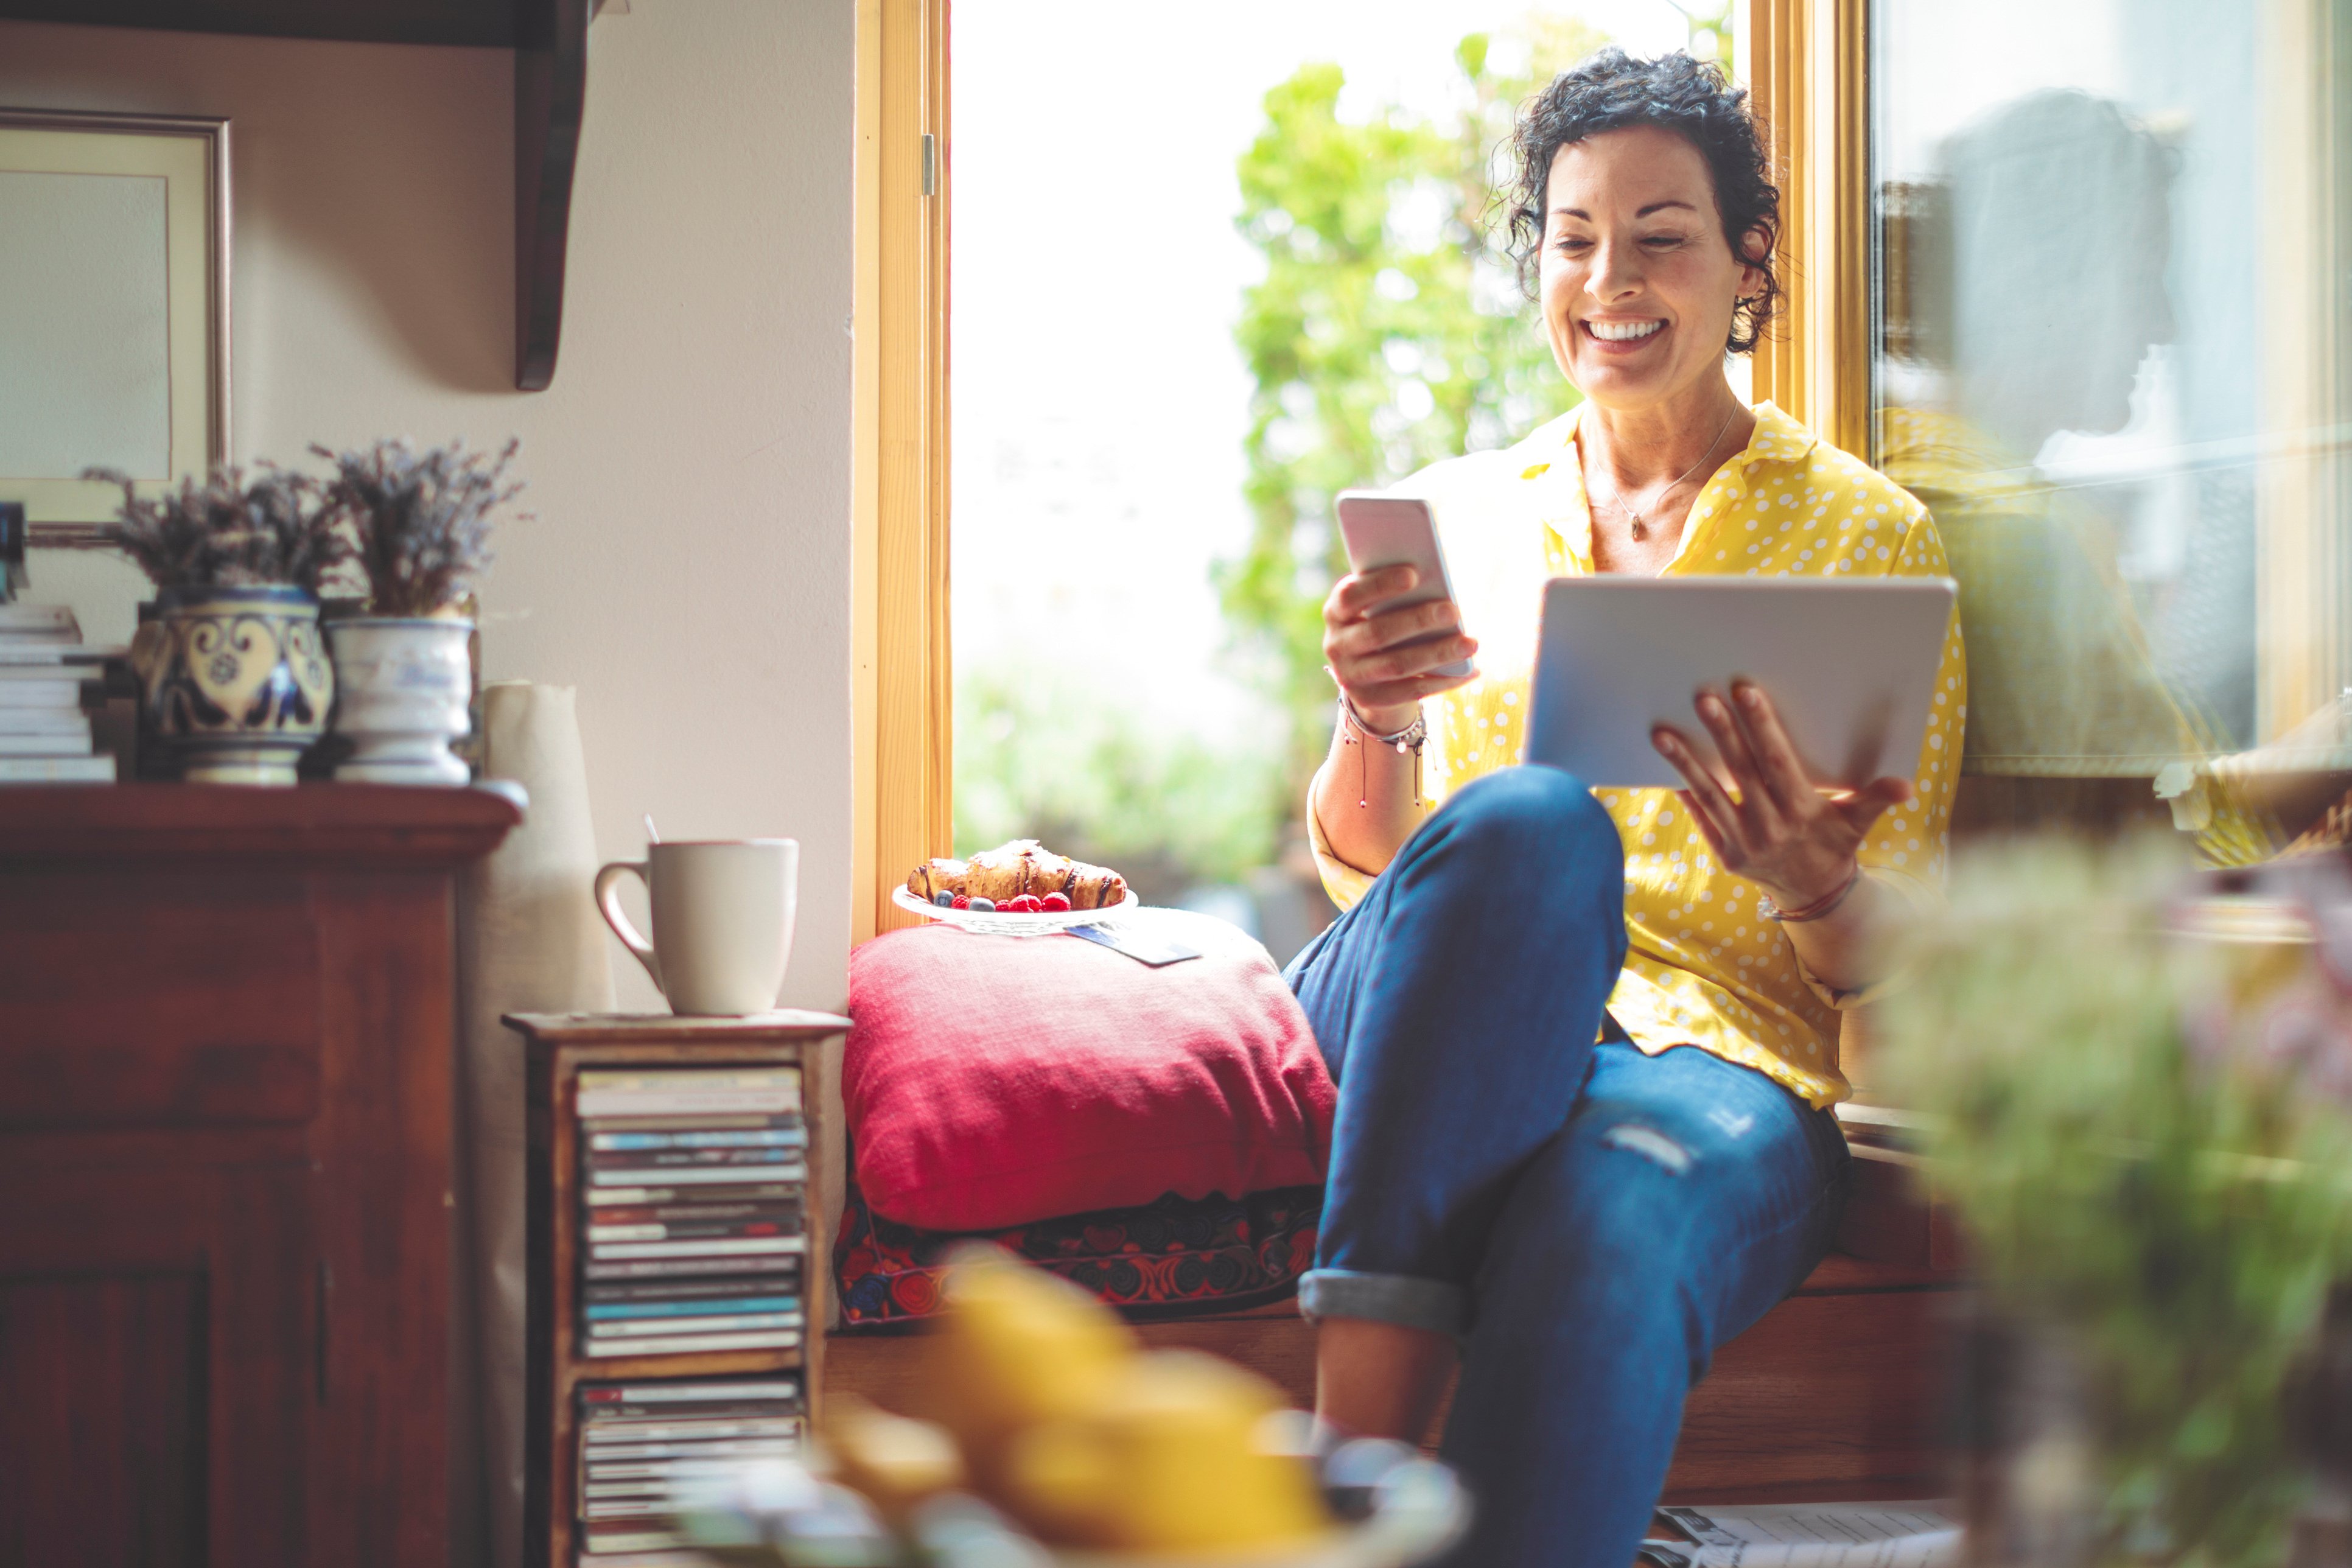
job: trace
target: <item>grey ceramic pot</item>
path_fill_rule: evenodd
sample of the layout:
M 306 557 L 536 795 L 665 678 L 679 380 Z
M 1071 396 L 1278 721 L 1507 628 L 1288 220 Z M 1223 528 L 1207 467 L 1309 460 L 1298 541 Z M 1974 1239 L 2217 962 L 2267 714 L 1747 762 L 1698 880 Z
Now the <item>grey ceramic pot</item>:
M 338 697 L 332 732 L 351 742 L 352 753 L 334 769 L 337 781 L 463 785 L 470 781 L 470 770 L 450 752 L 450 742 L 470 731 L 471 669 L 467 645 L 474 625 L 464 619 L 355 616 L 331 620 L 325 628 L 336 672 Z

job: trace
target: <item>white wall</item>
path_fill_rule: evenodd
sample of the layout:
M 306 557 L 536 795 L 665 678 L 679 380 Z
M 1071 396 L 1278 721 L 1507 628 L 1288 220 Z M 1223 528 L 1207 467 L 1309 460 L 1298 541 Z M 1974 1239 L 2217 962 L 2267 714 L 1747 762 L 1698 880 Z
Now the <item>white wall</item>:
M 845 1000 L 850 898 L 850 437 L 853 0 L 635 0 L 593 25 L 560 362 L 550 391 L 512 391 L 511 56 L 502 51 L 244 38 L 0 22 L 0 105 L 228 115 L 233 121 L 235 455 L 292 460 L 312 441 L 346 446 L 393 433 L 493 446 L 520 435 L 533 521 L 508 527 L 485 595 L 485 677 L 576 685 L 603 856 L 635 856 L 648 810 L 669 838 L 785 834 L 803 842 L 802 922 L 784 1000 L 835 1008 Z M 126 640 L 143 580 L 119 563 L 46 552 L 34 557 L 35 596 L 72 600 L 91 637 Z M 658 1005 L 640 969 L 614 948 L 624 1007 Z

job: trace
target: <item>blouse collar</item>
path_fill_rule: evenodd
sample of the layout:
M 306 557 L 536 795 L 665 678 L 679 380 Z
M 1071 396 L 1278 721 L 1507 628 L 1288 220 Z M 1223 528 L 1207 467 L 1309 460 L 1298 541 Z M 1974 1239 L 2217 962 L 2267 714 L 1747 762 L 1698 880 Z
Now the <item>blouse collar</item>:
M 1591 505 L 1575 457 L 1575 444 L 1588 404 L 1583 404 L 1534 433 L 1521 445 L 1528 458 L 1519 474 L 1522 480 L 1544 485 L 1544 521 L 1584 575 L 1592 574 Z M 1756 425 L 1747 444 L 1725 463 L 1692 501 L 1692 516 L 1700 527 L 1685 526 L 1678 550 L 1661 574 L 1673 574 L 1688 556 L 1718 504 L 1708 500 L 1719 490 L 1743 484 L 1751 467 L 1761 462 L 1801 462 L 1810 455 L 1820 438 L 1768 399 L 1750 405 Z

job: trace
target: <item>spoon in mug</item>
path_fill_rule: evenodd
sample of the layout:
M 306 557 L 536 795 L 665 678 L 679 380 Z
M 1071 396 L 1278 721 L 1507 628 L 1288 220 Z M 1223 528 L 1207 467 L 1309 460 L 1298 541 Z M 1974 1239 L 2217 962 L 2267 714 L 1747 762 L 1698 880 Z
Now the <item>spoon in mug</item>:
M 643 814 L 642 819 L 647 834 L 649 843 L 658 845 L 661 841 L 660 835 L 649 812 Z

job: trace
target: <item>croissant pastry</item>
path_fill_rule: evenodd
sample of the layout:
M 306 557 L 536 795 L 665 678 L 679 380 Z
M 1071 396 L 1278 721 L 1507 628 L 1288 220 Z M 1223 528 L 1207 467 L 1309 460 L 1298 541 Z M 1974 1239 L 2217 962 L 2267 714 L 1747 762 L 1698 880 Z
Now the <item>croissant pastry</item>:
M 1065 893 L 1076 910 L 1107 908 L 1123 902 L 1128 891 L 1123 877 L 1115 871 L 1045 851 L 1036 840 L 1016 840 L 963 859 L 934 858 L 913 869 L 906 883 L 908 891 L 929 902 L 940 891 L 989 899 L 1000 904 L 1024 894 Z

